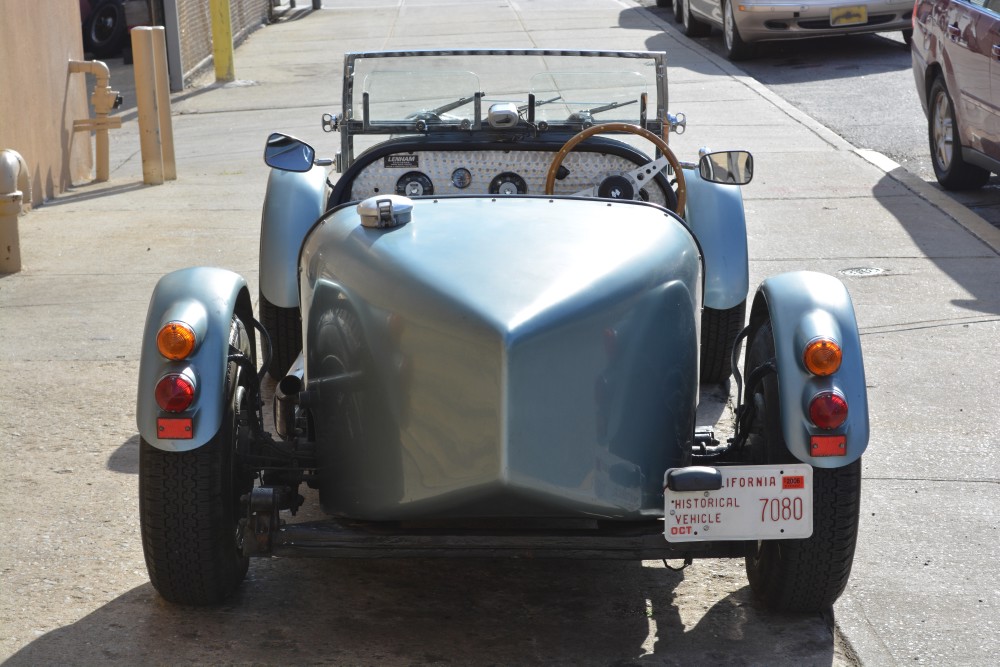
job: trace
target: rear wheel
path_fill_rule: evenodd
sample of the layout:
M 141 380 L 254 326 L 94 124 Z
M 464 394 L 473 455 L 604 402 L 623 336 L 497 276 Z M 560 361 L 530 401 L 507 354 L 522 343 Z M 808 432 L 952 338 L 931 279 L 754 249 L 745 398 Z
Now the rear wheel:
M 943 78 L 938 75 L 931 87 L 929 97 L 929 142 L 933 168 L 938 181 L 946 190 L 973 190 L 984 186 L 990 178 L 990 172 L 975 165 L 967 163 L 962 156 L 961 139 L 953 102 Z
M 683 15 L 683 0 L 672 0 L 672 7 L 674 19 L 677 23 L 681 23 Z
M 242 516 L 240 497 L 253 489 L 253 475 L 239 464 L 238 447 L 248 428 L 248 409 L 237 365 L 230 361 L 225 385 L 223 422 L 217 434 L 205 445 L 187 452 L 170 452 L 157 449 L 144 440 L 140 440 L 139 505 L 143 550 L 151 583 L 164 599 L 179 604 L 204 605 L 220 603 L 233 593 L 245 577 L 249 560 L 243 553 L 239 521 Z M 234 320 L 232 341 L 242 350 L 249 350 L 249 340 L 239 320 Z
M 259 311 L 262 325 L 267 332 L 271 342 L 272 353 L 268 367 L 268 373 L 275 379 L 279 380 L 284 377 L 301 350 L 301 321 L 299 308 L 286 308 L 275 305 L 266 299 L 264 295 L 260 292 L 259 305 Z
M 729 378 L 732 366 L 731 357 L 734 344 L 745 323 L 746 300 L 731 308 L 719 310 L 706 307 L 702 314 L 701 347 L 701 370 L 700 383 L 705 384 L 721 384 Z
M 690 5 L 690 0 L 680 0 L 682 3 L 682 17 L 683 31 L 686 36 L 693 37 L 701 37 L 709 35 L 711 31 L 711 25 L 696 18 L 692 15 Z
M 738 26 L 736 25 L 734 9 L 732 0 L 726 0 L 724 5 L 723 24 L 724 42 L 727 58 L 732 61 L 739 61 L 748 59 L 752 54 L 752 47 L 743 40 L 739 33 Z
M 748 544 L 745 560 L 748 579 L 754 594 L 770 609 L 789 612 L 813 612 L 828 609 L 845 589 L 853 563 L 859 520 L 861 480 L 861 459 L 847 466 L 831 469 L 813 468 L 814 494 L 813 535 L 807 539 L 757 541 Z M 771 464 L 797 461 L 787 450 L 782 433 L 777 377 L 772 373 L 762 378 L 748 398 L 754 402 L 756 414 L 747 443 L 749 463 Z M 747 373 L 774 358 L 774 347 L 771 327 L 769 321 L 759 328 L 751 341 L 747 359 Z

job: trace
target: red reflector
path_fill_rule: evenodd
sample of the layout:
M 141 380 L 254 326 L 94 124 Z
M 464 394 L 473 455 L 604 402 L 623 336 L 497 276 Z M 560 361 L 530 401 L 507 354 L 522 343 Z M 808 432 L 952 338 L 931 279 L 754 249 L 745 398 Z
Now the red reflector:
M 805 478 L 800 475 L 791 476 L 791 475 L 782 476 L 782 489 L 805 489 Z
M 155 388 L 155 400 L 161 409 L 168 412 L 181 412 L 185 410 L 192 404 L 194 397 L 194 383 L 188 378 L 179 374 L 168 374 L 161 378 Z
M 828 430 L 838 428 L 846 421 L 848 414 L 848 406 L 846 400 L 841 396 L 828 390 L 815 396 L 809 404 L 809 418 L 817 427 Z
M 811 455 L 817 457 L 842 456 L 846 456 L 846 436 L 841 435 L 839 436 L 812 436 L 810 450 Z
M 191 439 L 193 435 L 192 419 L 188 418 L 158 418 L 157 423 L 158 436 L 162 439 Z

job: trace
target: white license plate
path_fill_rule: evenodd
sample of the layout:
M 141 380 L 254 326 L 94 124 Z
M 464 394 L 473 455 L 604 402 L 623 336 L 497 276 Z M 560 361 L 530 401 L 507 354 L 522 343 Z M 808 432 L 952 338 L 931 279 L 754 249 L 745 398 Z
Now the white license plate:
M 855 6 L 847 6 L 831 9 L 830 14 L 830 22 L 833 27 L 857 25 L 862 25 L 868 22 L 867 5 L 857 5 Z
M 758 466 L 719 466 L 722 476 L 722 486 L 719 490 L 681 492 L 665 489 L 664 535 L 668 542 L 805 538 L 811 536 L 813 527 L 812 467 L 806 464 Z

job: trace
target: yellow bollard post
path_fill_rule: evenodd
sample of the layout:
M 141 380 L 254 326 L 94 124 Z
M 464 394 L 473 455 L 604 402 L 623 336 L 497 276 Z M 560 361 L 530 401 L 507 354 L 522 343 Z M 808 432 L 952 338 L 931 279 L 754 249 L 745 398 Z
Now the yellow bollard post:
M 165 29 L 161 26 L 151 27 L 154 77 L 155 81 L 155 96 L 158 118 L 163 167 L 163 173 L 165 180 L 176 180 L 176 166 L 170 102 L 169 83 L 165 35 Z
M 211 27 L 213 48 L 213 56 L 217 83 L 235 81 L 233 43 L 230 8 L 230 0 L 210 0 Z
M 131 30 L 133 53 L 136 98 L 138 117 L 143 176 L 144 183 L 151 185 L 164 184 L 164 169 L 160 138 L 159 118 L 157 114 L 152 29 L 148 27 L 138 27 Z

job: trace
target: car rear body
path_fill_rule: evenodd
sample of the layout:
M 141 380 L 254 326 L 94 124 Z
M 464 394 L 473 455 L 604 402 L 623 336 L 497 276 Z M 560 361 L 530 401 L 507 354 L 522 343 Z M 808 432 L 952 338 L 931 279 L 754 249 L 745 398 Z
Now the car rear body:
M 329 409 L 316 420 L 318 441 L 340 443 L 325 465 L 323 507 L 331 514 L 371 520 L 398 520 L 417 517 L 572 516 L 631 519 L 662 514 L 662 471 L 681 462 L 683 449 L 693 433 L 697 388 L 698 313 L 703 281 L 698 244 L 681 222 L 664 210 L 633 203 L 563 202 L 558 208 L 542 198 L 453 198 L 415 200 L 411 222 L 387 230 L 362 227 L 355 206 L 343 207 L 326 217 L 307 239 L 302 253 L 302 286 L 306 385 L 318 388 L 317 401 L 326 405 L 325 378 L 360 369 L 369 379 L 355 410 L 356 426 L 346 438 L 338 424 L 344 414 Z

